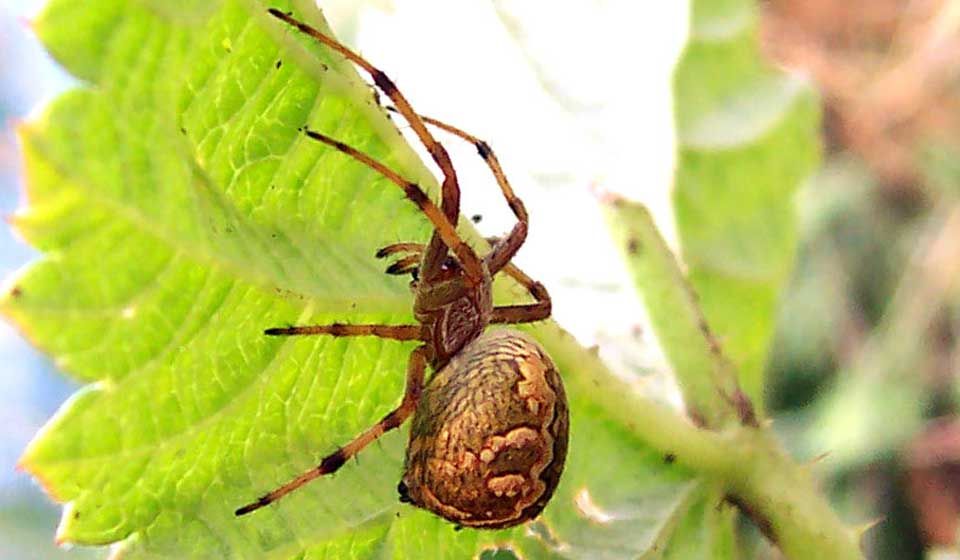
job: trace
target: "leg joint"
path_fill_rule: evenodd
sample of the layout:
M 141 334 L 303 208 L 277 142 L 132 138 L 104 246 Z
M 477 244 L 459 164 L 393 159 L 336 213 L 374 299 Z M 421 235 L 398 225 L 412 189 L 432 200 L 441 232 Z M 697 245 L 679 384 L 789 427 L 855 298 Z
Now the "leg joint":
M 419 207 L 422 207 L 429 202 L 429 199 L 416 183 L 408 182 L 404 184 L 404 189 L 407 195 L 407 197 Z
M 322 473 L 328 474 L 334 472 L 344 465 L 346 461 L 346 457 L 343 448 L 340 448 L 333 453 L 322 459 L 319 469 Z
M 477 140 L 475 143 L 478 153 L 482 158 L 486 160 L 490 158 L 493 154 L 491 149 L 488 143 L 482 140 Z
M 394 83 L 385 73 L 378 69 L 374 69 L 370 72 L 375 85 L 378 87 L 389 97 L 398 90 Z

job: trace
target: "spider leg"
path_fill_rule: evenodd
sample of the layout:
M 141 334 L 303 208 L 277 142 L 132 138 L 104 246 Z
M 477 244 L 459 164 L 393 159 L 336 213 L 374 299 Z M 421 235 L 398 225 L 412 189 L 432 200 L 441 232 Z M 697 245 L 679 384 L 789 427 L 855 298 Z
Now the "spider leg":
M 507 263 L 501 270 L 506 274 L 525 287 L 537 302 L 530 304 L 500 306 L 494 307 L 490 323 L 508 324 L 527 323 L 546 319 L 550 317 L 552 310 L 552 301 L 545 287 L 539 282 L 533 280 L 521 270 L 511 263 Z
M 395 275 L 412 274 L 415 281 L 419 276 L 419 268 L 422 258 L 422 254 L 425 249 L 425 245 L 417 243 L 396 243 L 381 248 L 376 254 L 376 258 L 385 258 L 395 254 L 408 253 L 387 267 L 385 273 Z
M 264 334 L 271 336 L 322 335 L 328 335 L 340 337 L 353 336 L 373 336 L 386 339 L 405 341 L 412 340 L 424 340 L 423 328 L 419 325 L 361 325 L 334 323 L 326 325 L 297 326 L 270 328 L 265 330 Z
M 408 364 L 404 396 L 399 406 L 347 444 L 323 458 L 317 466 L 303 473 L 284 485 L 260 497 L 255 501 L 237 509 L 234 515 L 239 516 L 247 514 L 276 501 L 318 477 L 336 472 L 344 463 L 385 433 L 400 426 L 415 410 L 421 396 L 426 365 L 425 347 L 419 347 L 412 352 Z
M 433 225 L 443 244 L 451 250 L 463 266 L 466 282 L 471 285 L 477 285 L 482 281 L 484 274 L 480 259 L 473 250 L 462 239 L 456 231 L 454 226 L 417 184 L 403 178 L 399 174 L 382 163 L 346 144 L 315 131 L 307 129 L 305 133 L 308 137 L 330 146 L 366 165 L 403 189 L 408 199 L 420 208 Z M 446 257 L 446 249 L 440 256 L 439 267 Z M 429 258 L 425 258 L 425 263 L 429 264 Z
M 415 243 L 397 243 L 388 245 L 378 250 L 376 254 L 376 258 L 385 258 L 393 254 L 400 252 L 416 253 L 417 255 L 421 254 L 425 247 L 423 244 Z
M 392 101 L 401 115 L 406 119 L 417 136 L 441 171 L 444 177 L 441 190 L 441 206 L 444 214 L 449 222 L 456 226 L 459 215 L 460 191 L 455 170 L 446 149 L 433 136 L 391 79 L 382 71 L 375 67 L 358 54 L 336 40 L 305 23 L 271 7 L 268 12 L 273 16 L 336 51 L 368 73 L 377 87 Z M 436 230 L 431 239 L 422 274 L 427 280 L 438 276 L 448 249 L 454 249 Z
M 414 254 L 400 259 L 386 268 L 385 272 L 388 274 L 397 275 L 401 275 L 409 273 L 418 268 L 421 261 L 421 258 L 419 254 Z
M 523 203 L 515 194 L 496 156 L 490 146 L 484 141 L 456 127 L 430 117 L 419 115 L 421 120 L 473 144 L 493 174 L 508 204 L 518 221 L 509 234 L 498 242 L 493 244 L 493 250 L 484 258 L 491 276 L 501 270 L 513 257 L 525 241 L 529 222 L 528 215 Z M 399 112 L 397 108 L 387 106 L 388 110 Z

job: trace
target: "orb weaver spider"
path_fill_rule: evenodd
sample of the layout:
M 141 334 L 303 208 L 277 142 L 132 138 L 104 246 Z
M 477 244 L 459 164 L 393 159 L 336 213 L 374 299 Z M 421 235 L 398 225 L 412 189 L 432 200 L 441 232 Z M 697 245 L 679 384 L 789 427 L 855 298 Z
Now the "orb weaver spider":
M 455 127 L 416 113 L 388 76 L 341 43 L 287 13 L 271 8 L 269 14 L 335 51 L 368 73 L 376 86 L 395 105 L 391 109 L 405 118 L 442 173 L 441 204 L 438 208 L 418 186 L 370 156 L 320 133 L 306 128 L 304 134 L 347 155 L 395 183 L 426 216 L 434 228 L 429 244 L 397 243 L 381 248 L 376 258 L 399 257 L 385 272 L 392 274 L 411 274 L 416 325 L 339 324 L 269 328 L 264 333 L 273 336 L 313 335 L 378 337 L 391 340 L 423 342 L 410 354 L 403 397 L 399 406 L 350 442 L 323 458 L 317 466 L 234 512 L 240 517 L 275 501 L 315 479 L 334 472 L 371 442 L 413 417 L 402 479 L 398 486 L 400 500 L 428 510 L 460 526 L 495 529 L 513 526 L 536 517 L 548 502 L 558 483 L 566 456 L 569 419 L 564 390 L 555 365 L 539 344 L 525 334 L 511 330 L 484 331 L 489 324 L 519 324 L 548 319 L 552 304 L 547 291 L 510 262 L 527 237 L 528 215 L 524 205 L 513 191 L 493 151 L 486 143 Z M 447 150 L 430 134 L 428 123 L 473 144 L 490 169 L 517 221 L 507 236 L 493 241 L 491 250 L 481 258 L 456 232 L 461 191 Z M 528 304 L 493 306 L 491 290 L 492 276 L 502 272 L 526 288 L 536 302 Z M 435 373 L 425 385 L 424 376 L 428 364 Z

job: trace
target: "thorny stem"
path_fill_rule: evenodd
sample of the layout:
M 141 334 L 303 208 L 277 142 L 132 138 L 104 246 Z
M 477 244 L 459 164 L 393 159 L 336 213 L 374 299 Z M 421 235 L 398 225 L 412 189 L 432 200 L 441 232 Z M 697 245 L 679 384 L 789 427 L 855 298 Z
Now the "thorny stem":
M 642 205 L 606 194 L 608 219 L 615 242 L 620 248 L 646 306 L 652 327 L 671 367 L 686 404 L 687 412 L 701 426 L 717 430 L 735 423 L 757 425 L 755 406 L 740 388 L 736 370 L 724 354 L 718 337 L 713 334 L 701 309 L 695 292 L 657 228 L 648 209 Z
M 818 488 L 809 468 L 792 460 L 766 426 L 755 427 L 740 425 L 729 426 L 720 431 L 699 428 L 668 406 L 643 398 L 637 389 L 610 372 L 595 353 L 583 348 L 567 333 L 551 322 L 537 327 L 538 337 L 563 370 L 564 380 L 572 394 L 587 395 L 638 438 L 665 455 L 671 454 L 679 464 L 723 486 L 731 499 L 760 526 L 789 559 L 827 558 L 834 560 L 862 558 L 857 532 L 842 523 Z

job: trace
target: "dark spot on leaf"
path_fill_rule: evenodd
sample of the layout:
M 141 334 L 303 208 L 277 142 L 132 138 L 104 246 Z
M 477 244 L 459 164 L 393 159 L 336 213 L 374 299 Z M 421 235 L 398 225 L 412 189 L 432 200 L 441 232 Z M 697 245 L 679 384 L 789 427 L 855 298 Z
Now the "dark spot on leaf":
M 183 127 L 182 128 L 181 126 L 180 131 L 183 135 L 185 135 L 187 134 L 187 130 Z
M 275 68 L 279 69 L 282 65 L 282 60 L 280 60 L 278 59 L 275 64 Z
M 10 293 L 11 297 L 15 298 L 19 298 L 21 297 L 23 293 L 22 289 L 19 285 L 15 285 L 10 291 Z
M 666 454 L 665 454 L 663 459 L 665 463 L 669 465 L 674 463 L 676 460 L 676 455 L 672 453 L 668 453 Z
M 627 248 L 628 254 L 632 255 L 636 255 L 640 252 L 641 246 L 640 242 L 635 238 L 631 237 L 627 243 Z
M 502 546 L 498 548 L 491 548 L 483 550 L 478 556 L 478 560 L 519 560 L 519 557 L 512 549 Z
M 72 515 L 73 519 L 79 519 L 81 515 L 80 511 L 79 510 L 75 510 Z

